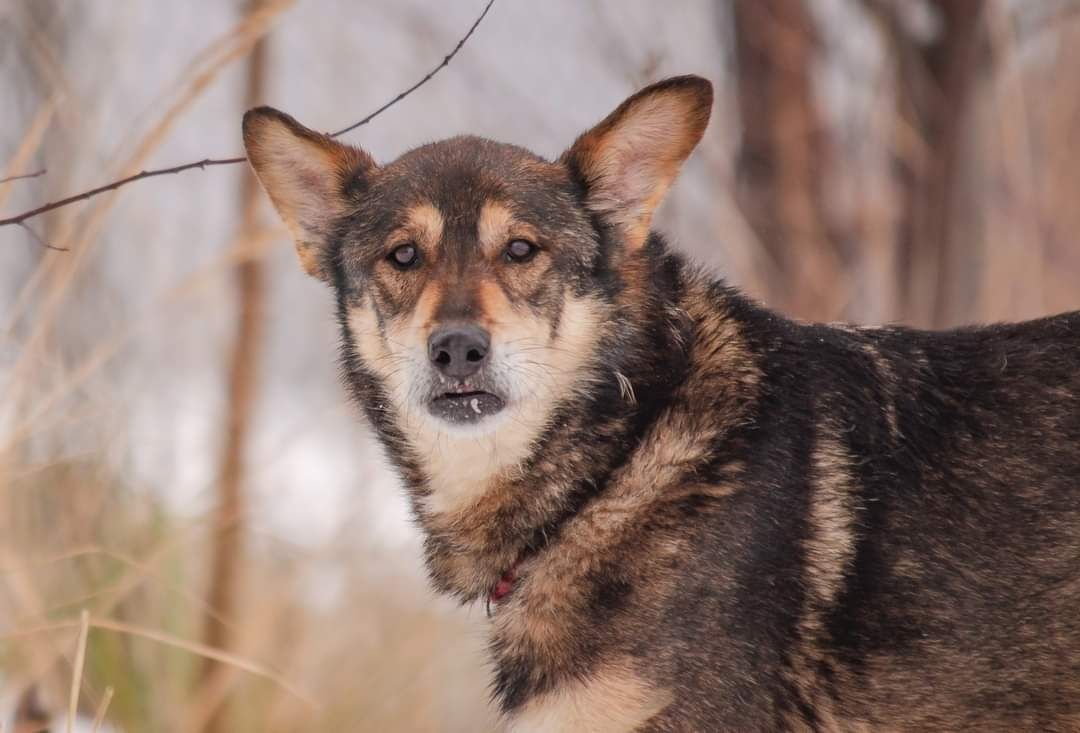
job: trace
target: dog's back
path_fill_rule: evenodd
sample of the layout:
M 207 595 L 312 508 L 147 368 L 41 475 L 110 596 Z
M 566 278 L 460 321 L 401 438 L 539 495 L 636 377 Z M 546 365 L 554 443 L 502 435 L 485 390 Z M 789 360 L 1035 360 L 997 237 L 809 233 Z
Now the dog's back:
M 894 365 L 906 364 L 913 373 L 898 386 L 895 448 L 856 454 L 870 463 L 858 469 L 863 496 L 860 524 L 865 523 L 867 538 L 855 559 L 855 573 L 831 623 L 839 650 L 862 651 L 862 664 L 876 669 L 882 690 L 866 691 L 867 702 L 925 727 L 982 727 L 1049 729 L 1051 720 L 1080 725 L 1080 313 L 1022 324 L 920 337 L 905 350 L 906 337 L 894 337 Z M 953 699 L 953 709 L 933 702 L 945 692 Z
M 747 305 L 741 329 L 761 363 L 761 397 L 751 422 L 740 434 L 742 493 L 701 520 L 700 556 L 687 562 L 686 597 L 672 606 L 669 643 L 688 652 L 674 669 L 701 694 L 704 677 L 725 699 L 687 699 L 702 725 L 717 720 L 717 706 L 727 708 L 728 725 L 742 726 L 878 730 L 1064 730 L 1080 725 L 1080 312 L 1021 324 L 940 333 L 803 325 L 776 319 Z M 740 638 L 718 640 L 712 631 L 717 618 L 721 626 L 741 629 Z M 702 588 L 723 588 L 701 603 Z

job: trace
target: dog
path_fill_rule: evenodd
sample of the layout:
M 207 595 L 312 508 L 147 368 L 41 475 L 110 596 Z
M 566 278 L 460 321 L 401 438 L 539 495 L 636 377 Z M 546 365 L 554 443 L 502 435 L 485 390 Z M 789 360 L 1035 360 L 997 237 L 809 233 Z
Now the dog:
M 751 731 L 1080 730 L 1080 311 L 1024 323 L 938 332 L 798 323 L 760 306 L 672 250 L 652 228 L 652 215 L 706 129 L 714 97 L 708 80 L 684 75 L 653 84 L 633 95 L 552 162 L 515 146 L 467 135 L 424 145 L 385 165 L 268 107 L 253 109 L 243 117 L 244 142 L 253 170 L 293 236 L 302 266 L 336 293 L 344 377 L 401 476 L 423 534 L 427 569 L 437 590 L 489 608 L 494 700 L 512 731 Z

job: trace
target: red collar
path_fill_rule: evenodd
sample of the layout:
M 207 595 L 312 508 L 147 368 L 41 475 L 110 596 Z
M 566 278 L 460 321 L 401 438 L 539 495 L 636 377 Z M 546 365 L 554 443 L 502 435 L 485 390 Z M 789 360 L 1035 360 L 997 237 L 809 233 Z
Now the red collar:
M 512 592 L 517 575 L 518 565 L 516 561 L 501 577 L 497 583 L 489 591 L 488 599 L 489 616 L 491 604 L 498 604 L 504 600 Z

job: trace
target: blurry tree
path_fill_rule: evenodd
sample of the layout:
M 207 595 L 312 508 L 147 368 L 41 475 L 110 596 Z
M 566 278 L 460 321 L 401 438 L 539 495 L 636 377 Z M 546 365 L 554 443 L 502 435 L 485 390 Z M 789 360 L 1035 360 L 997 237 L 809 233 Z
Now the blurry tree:
M 731 7 L 735 38 L 737 86 L 741 135 L 735 167 L 738 202 L 775 271 L 767 280 L 774 285 L 769 299 L 773 305 L 805 318 L 834 319 L 847 299 L 844 287 L 837 287 L 836 273 L 842 270 L 840 242 L 826 207 L 824 182 L 830 165 L 830 141 L 814 91 L 813 78 L 819 42 L 812 15 L 803 0 L 734 0 Z
M 901 199 L 898 272 L 904 301 L 902 309 L 906 319 L 923 325 L 942 327 L 954 320 L 946 309 L 950 282 L 963 280 L 963 272 L 950 272 L 951 263 L 972 261 L 972 252 L 956 251 L 977 245 L 973 238 L 960 239 L 952 235 L 952 220 L 958 208 L 956 199 L 962 173 L 965 140 L 970 137 L 971 109 L 980 72 L 987 66 L 987 52 L 981 19 L 986 6 L 985 0 L 932 0 L 926 8 L 934 14 L 934 28 L 921 36 L 902 20 L 905 7 L 895 0 L 863 0 L 866 7 L 877 21 L 895 74 L 896 124 L 893 148 Z M 915 134 L 914 146 L 903 142 Z
M 208 599 L 209 609 L 204 619 L 203 642 L 209 646 L 227 650 L 233 646 L 229 624 L 236 620 L 244 549 L 245 491 L 245 460 L 258 381 L 258 364 L 264 333 L 265 276 L 264 265 L 257 253 L 258 213 L 261 199 L 257 182 L 246 165 L 239 185 L 242 216 L 235 242 L 242 251 L 235 273 L 236 299 L 236 330 L 229 357 L 225 426 L 217 480 L 217 501 L 211 550 Z M 208 658 L 204 663 L 196 699 L 204 704 L 194 706 L 208 716 L 204 729 L 209 733 L 223 733 L 228 730 L 223 703 L 228 680 L 236 671 Z M 265 35 L 256 42 L 247 61 L 245 109 L 263 103 L 266 87 L 267 39 Z M 248 0 L 251 10 L 256 11 L 265 0 Z
M 837 174 L 822 96 L 815 89 L 815 75 L 819 68 L 819 35 L 812 4 L 804 0 L 731 0 L 736 55 L 736 75 L 741 132 L 736 168 L 738 202 L 775 270 L 769 280 L 769 302 L 801 318 L 830 320 L 841 316 L 851 301 L 852 260 L 867 256 L 828 208 L 827 199 Z M 956 299 L 964 288 L 948 286 L 965 274 L 949 269 L 957 263 L 971 263 L 979 241 L 953 236 L 966 142 L 970 141 L 971 111 L 977 83 L 988 66 L 983 19 L 985 0 L 862 0 L 857 4 L 877 22 L 895 96 L 893 139 L 889 141 L 897 196 L 898 230 L 894 233 L 896 254 L 894 315 L 922 326 L 944 326 L 965 315 L 948 307 L 947 297 Z M 915 11 L 922 11 L 933 21 L 920 27 L 910 21 Z

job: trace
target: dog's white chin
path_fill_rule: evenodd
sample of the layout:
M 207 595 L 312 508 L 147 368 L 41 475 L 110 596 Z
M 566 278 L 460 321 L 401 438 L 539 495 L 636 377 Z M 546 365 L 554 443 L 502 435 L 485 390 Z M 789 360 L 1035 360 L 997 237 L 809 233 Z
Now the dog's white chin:
M 425 412 L 419 414 L 406 434 L 413 445 L 429 483 L 430 493 L 424 500 L 425 510 L 432 514 L 444 514 L 465 511 L 489 489 L 493 481 L 516 471 L 529 456 L 543 425 L 538 415 L 511 403 L 498 412 L 471 423 L 450 422 Z

